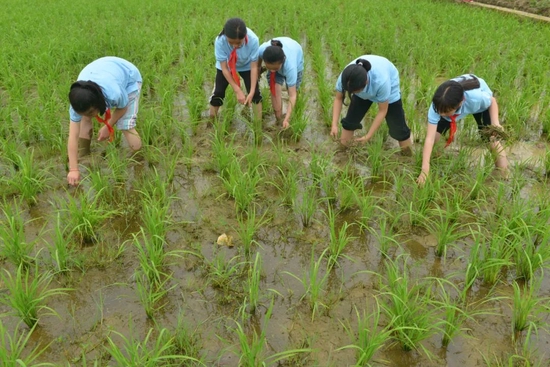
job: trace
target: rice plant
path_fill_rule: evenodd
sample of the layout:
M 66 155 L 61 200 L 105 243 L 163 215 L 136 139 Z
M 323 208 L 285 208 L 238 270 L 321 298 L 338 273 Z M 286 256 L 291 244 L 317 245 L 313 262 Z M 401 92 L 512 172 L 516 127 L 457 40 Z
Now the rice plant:
M 192 358 L 197 361 L 190 360 L 183 362 L 174 359 L 172 362 L 177 365 L 182 364 L 186 366 L 191 366 L 204 365 L 203 348 L 203 343 L 199 329 L 200 324 L 193 329 L 189 326 L 189 321 L 184 318 L 182 313 L 179 313 L 176 324 L 175 324 L 172 332 L 165 333 L 164 336 L 167 339 L 172 339 L 172 347 L 169 354 L 177 356 L 184 356 Z
M 167 302 L 163 302 L 164 297 L 165 298 L 169 291 L 175 288 L 175 284 L 168 288 L 168 284 L 171 280 L 171 276 L 165 276 L 161 281 L 153 281 L 149 280 L 148 275 L 144 273 L 141 269 L 135 271 L 134 276 L 136 283 L 136 290 L 139 298 L 144 308 L 146 316 L 150 319 L 154 319 L 154 314 L 162 309 L 166 306 Z
M 270 182 L 279 192 L 282 197 L 283 204 L 291 208 L 296 199 L 299 191 L 299 177 L 298 165 L 290 163 L 284 166 L 277 166 L 277 170 L 279 171 L 280 179 L 280 183 Z
M 382 299 L 381 306 L 388 320 L 392 320 L 392 334 L 404 351 L 420 349 L 430 357 L 430 351 L 423 346 L 421 342 L 440 330 L 441 322 L 437 320 L 436 313 L 438 309 L 433 302 L 430 286 L 417 282 L 411 284 L 408 272 L 407 257 L 402 255 L 395 260 L 386 262 L 386 282 L 380 286 Z
M 31 268 L 25 267 L 21 264 L 17 268 L 15 276 L 10 273 L 6 268 L 1 275 L 2 279 L 9 293 L 0 296 L 0 303 L 7 305 L 12 308 L 14 312 L 29 328 L 33 328 L 37 323 L 39 319 L 39 313 L 46 311 L 50 314 L 56 314 L 54 310 L 45 305 L 46 300 L 52 296 L 65 295 L 69 289 L 63 288 L 49 288 L 53 278 L 52 274 L 47 271 L 40 271 L 36 265 L 35 265 L 31 274 Z
M 330 240 L 328 248 L 328 252 L 329 258 L 328 257 L 329 268 L 333 267 L 341 256 L 348 257 L 343 254 L 344 250 L 356 237 L 352 236 L 349 232 L 352 225 L 344 221 L 344 222 L 338 230 L 336 222 L 336 215 L 330 205 L 328 205 L 325 215 L 328 221 L 328 224 L 330 236 Z
M 248 214 L 238 213 L 237 215 L 238 227 L 234 228 L 238 235 L 242 243 L 244 255 L 248 258 L 251 253 L 252 246 L 259 243 L 254 239 L 254 237 L 259 228 L 268 222 L 269 218 L 265 218 L 267 213 L 267 210 L 259 219 L 256 215 L 256 207 L 252 205 L 252 209 L 248 210 Z
M 254 314 L 256 311 L 260 303 L 261 294 L 260 293 L 260 288 L 262 265 L 262 260 L 259 252 L 257 252 L 254 261 L 253 266 L 249 267 L 247 281 L 243 284 L 244 292 L 247 296 L 242 310 L 247 309 L 250 314 Z
M 437 242 L 435 250 L 436 256 L 445 258 L 447 254 L 447 250 L 448 246 L 454 244 L 468 233 L 461 231 L 464 226 L 458 223 L 454 217 L 445 209 L 438 206 L 435 208 L 430 210 L 426 222 L 426 226 L 428 230 L 435 238 Z
M 377 206 L 378 199 L 374 196 L 372 190 L 367 190 L 363 185 L 357 194 L 356 201 L 358 208 L 358 214 L 359 218 L 355 221 L 359 226 L 361 231 L 369 230 L 371 226 L 370 222 L 374 216 Z
M 63 220 L 68 223 L 68 227 L 72 229 L 72 233 L 81 244 L 89 244 L 99 241 L 99 236 L 98 232 L 104 222 L 112 218 L 121 212 L 116 209 L 108 209 L 99 202 L 99 194 L 92 198 L 87 195 L 83 194 L 75 198 L 69 196 L 66 202 L 61 202 L 61 206 L 60 210 Z
M 317 209 L 319 201 L 317 198 L 317 188 L 312 185 L 303 185 L 293 204 L 294 211 L 299 217 L 304 228 L 305 227 L 309 227 L 311 224 Z
M 26 241 L 25 228 L 31 221 L 25 221 L 23 212 L 21 208 L 21 203 L 15 200 L 12 205 L 8 203 L 4 202 L 2 206 L 2 212 L 4 220 L 0 221 L 0 258 L 5 258 L 16 266 L 27 266 L 34 261 L 32 254 L 34 249 L 35 241 Z
M 82 261 L 78 253 L 73 246 L 71 239 L 71 234 L 66 225 L 64 226 L 62 222 L 60 213 L 58 211 L 56 218 L 55 226 L 53 230 L 54 231 L 52 240 L 47 246 L 52 264 L 56 271 L 61 273 L 70 271 L 75 267 L 82 267 Z
M 215 133 L 213 134 L 212 141 L 213 166 L 220 176 L 227 178 L 228 176 L 228 170 L 233 162 L 236 160 L 236 150 L 233 144 L 234 136 L 226 137 L 224 133 L 222 133 L 220 129 L 216 129 Z
M 520 333 L 530 328 L 534 328 L 536 330 L 541 322 L 541 314 L 550 312 L 550 308 L 547 304 L 550 299 L 549 297 L 538 297 L 537 294 L 539 292 L 542 282 L 542 278 L 534 283 L 524 283 L 522 287 L 518 282 L 513 282 L 514 296 L 513 294 L 512 321 L 512 327 L 514 340 L 518 339 Z
M 247 212 L 250 208 L 250 206 L 259 193 L 258 186 L 263 180 L 262 172 L 263 167 L 251 164 L 246 164 L 246 166 L 243 170 L 241 159 L 234 159 L 230 164 L 228 168 L 226 177 L 220 176 L 228 193 L 235 201 L 236 210 L 241 213 Z
M 239 322 L 235 321 L 236 327 L 232 330 L 238 339 L 239 352 L 234 352 L 239 358 L 239 366 L 243 367 L 272 366 L 279 365 L 281 361 L 291 357 L 299 353 L 305 353 L 310 351 L 310 349 L 298 349 L 290 350 L 274 353 L 268 353 L 266 347 L 268 344 L 266 336 L 266 331 L 272 314 L 273 306 L 273 300 L 264 317 L 263 324 L 258 332 L 256 328 L 252 328 L 250 335 L 245 331 L 243 325 Z
M 14 176 L 7 182 L 12 189 L 20 194 L 22 198 L 30 204 L 36 204 L 38 194 L 44 191 L 48 188 L 49 174 L 47 170 L 49 167 L 41 167 L 34 156 L 34 149 L 30 149 L 26 150 L 20 155 L 16 153 L 12 154 L 13 158 L 10 159 L 15 169 Z
M 170 213 L 170 206 L 175 197 L 171 196 L 167 196 L 165 189 L 161 184 L 150 191 L 140 191 L 142 204 L 141 217 L 142 224 L 144 231 L 149 237 L 152 242 L 161 242 L 156 245 L 162 248 L 162 244 L 165 240 L 166 234 L 173 225 Z
M 235 256 L 228 260 L 225 257 L 225 252 L 219 252 L 211 261 L 207 261 L 207 276 L 213 287 L 226 291 L 232 290 L 232 284 L 233 280 L 238 278 L 242 275 L 244 262 L 238 262 L 239 257 Z
M 338 349 L 339 350 L 351 349 L 355 350 L 355 367 L 371 366 L 371 362 L 376 353 L 382 348 L 390 342 L 392 333 L 392 320 L 382 327 L 380 318 L 381 314 L 380 305 L 375 297 L 376 305 L 370 313 L 366 314 L 364 310 L 362 314 L 355 307 L 355 311 L 357 318 L 357 324 L 352 328 L 350 321 L 343 325 L 353 343 Z
M 170 354 L 174 347 L 174 338 L 164 336 L 170 332 L 164 328 L 157 330 L 150 328 L 145 336 L 143 340 L 138 340 L 133 334 L 128 338 L 116 331 L 110 331 L 123 343 L 120 346 L 111 335 L 107 336 L 108 345 L 105 346 L 106 351 L 110 354 L 112 360 L 121 366 L 130 366 L 153 367 L 166 365 L 168 361 L 178 361 L 178 363 L 193 362 L 204 366 L 204 364 L 195 358 L 183 355 Z
M 111 172 L 111 177 L 115 184 L 113 185 L 120 186 L 126 183 L 128 178 L 128 159 L 122 156 L 121 151 L 117 148 L 115 144 L 109 144 L 106 148 L 105 153 L 109 168 Z
M 49 346 L 42 347 L 39 345 L 33 347 L 29 347 L 29 340 L 36 327 L 36 324 L 30 328 L 31 329 L 23 333 L 19 323 L 15 328 L 13 334 L 10 334 L 0 318 L 0 359 L 4 366 L 33 366 L 37 367 L 44 366 L 55 366 L 50 363 L 34 363 L 34 361 L 42 355 Z
M 328 309 L 328 305 L 322 302 L 321 297 L 325 294 L 325 290 L 327 285 L 328 277 L 330 273 L 328 267 L 323 275 L 321 272 L 321 268 L 323 260 L 328 250 L 326 248 L 316 261 L 315 258 L 314 249 L 312 249 L 310 261 L 309 269 L 304 271 L 302 278 L 300 278 L 289 272 L 284 272 L 300 282 L 304 288 L 304 294 L 299 300 L 307 299 L 312 315 L 312 322 L 315 318 L 316 314 Z

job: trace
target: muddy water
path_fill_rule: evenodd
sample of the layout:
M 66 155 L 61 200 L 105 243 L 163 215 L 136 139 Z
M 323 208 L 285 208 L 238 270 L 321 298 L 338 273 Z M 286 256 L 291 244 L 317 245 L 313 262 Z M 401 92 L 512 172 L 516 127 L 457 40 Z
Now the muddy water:
M 300 279 L 308 272 L 312 251 L 316 260 L 329 243 L 329 229 L 322 212 L 326 204 L 320 204 L 312 226 L 304 228 L 296 214 L 279 204 L 278 192 L 266 186 L 260 194 L 259 213 L 268 213 L 268 222 L 257 231 L 253 252 L 259 252 L 263 261 L 260 308 L 244 323 L 245 330 L 262 329 L 271 296 L 275 295 L 272 317 L 265 329 L 267 340 L 265 355 L 296 348 L 309 347 L 314 351 L 289 365 L 320 366 L 346 366 L 355 364 L 355 353 L 349 349 L 339 349 L 352 343 L 344 325 L 356 325 L 356 311 L 372 310 L 380 291 L 380 275 L 386 274 L 385 263 L 374 235 L 352 228 L 351 233 L 355 238 L 344 251 L 346 255 L 330 273 L 320 301 L 326 304 L 314 317 L 304 296 L 304 285 L 291 274 Z M 238 358 L 231 351 L 238 351 L 234 320 L 239 320 L 238 311 L 244 296 L 240 289 L 245 283 L 245 277 L 234 276 L 230 292 L 212 286 L 208 274 L 208 263 L 222 252 L 227 260 L 235 258 L 235 263 L 245 260 L 235 229 L 238 225 L 232 200 L 228 198 L 218 174 L 209 168 L 211 128 L 200 129 L 193 137 L 196 149 L 192 166 L 178 165 L 172 193 L 178 198 L 171 205 L 171 218 L 175 224 L 167 235 L 167 251 L 187 250 L 197 254 L 173 259 L 167 267 L 172 276 L 173 288 L 165 299 L 166 305 L 157 315 L 157 325 L 173 329 L 179 316 L 183 316 L 191 329 L 197 329 L 207 365 L 238 366 Z M 107 335 L 121 343 L 114 330 L 128 337 L 143 338 L 154 324 L 145 314 L 136 292 L 136 285 L 132 275 L 139 265 L 131 242 L 126 242 L 126 251 L 116 258 L 116 246 L 132 239 L 140 224 L 138 184 L 126 185 L 127 199 L 122 204 L 136 209 L 102 227 L 100 243 L 79 249 L 84 255 L 88 265 L 84 272 L 75 271 L 68 275 L 57 275 L 55 285 L 73 289 L 66 295 L 48 300 L 48 306 L 56 311 L 57 316 L 43 316 L 28 345 L 50 345 L 38 360 L 59 365 L 83 365 L 83 355 L 88 362 L 98 360 L 100 365 L 113 365 L 105 351 Z M 441 348 L 441 332 L 421 343 L 432 354 L 430 359 L 420 351 L 403 352 L 396 344 L 389 344 L 375 355 L 374 365 L 409 366 L 484 366 L 483 356 L 508 356 L 518 346 L 511 340 L 511 286 L 506 282 L 491 289 L 476 283 L 470 295 L 472 300 L 483 300 L 488 293 L 504 298 L 490 303 L 492 314 L 479 315 L 465 323 L 465 332 L 454 339 L 448 348 Z M 471 243 L 464 241 L 449 249 L 445 260 L 435 257 L 435 239 L 427 233 L 410 232 L 405 229 L 395 238 L 401 247 L 391 249 L 392 257 L 404 252 L 410 259 L 410 279 L 417 280 L 432 276 L 454 280 L 464 273 Z M 309 162 L 311 148 L 333 153 L 339 147 L 330 139 L 314 97 L 308 100 L 310 122 L 299 143 L 286 142 L 290 150 L 298 152 L 305 168 Z M 42 228 L 52 229 L 53 217 L 50 199 L 67 195 L 61 186 L 53 191 L 42 194 L 38 205 L 28 210 L 28 217 L 37 219 L 27 226 L 27 235 L 39 238 Z M 548 147 L 543 143 L 521 142 L 508 148 L 511 164 L 525 163 L 533 177 L 540 176 L 540 159 Z M 270 142 L 278 140 L 278 129 L 273 119 L 268 117 L 261 152 L 270 162 L 275 160 Z M 248 128 L 239 108 L 231 128 L 238 145 L 247 146 L 250 142 Z M 163 162 L 151 164 L 146 163 L 138 167 L 130 164 L 130 181 L 149 176 L 154 165 L 163 175 Z M 532 350 L 546 351 L 550 340 L 547 333 L 541 332 L 529 340 Z M 390 182 L 373 187 L 376 194 L 395 200 L 395 193 Z M 234 237 L 236 247 L 221 247 L 215 243 L 221 232 Z M 413 163 L 411 159 L 391 155 L 390 160 L 398 171 Z M 354 222 L 358 213 L 352 210 L 338 217 L 338 227 L 345 221 Z M 2 319 L 10 332 L 16 327 L 18 318 L 10 316 Z M 175 104 L 177 116 L 187 116 L 184 102 Z M 550 282 L 544 282 L 539 296 L 550 296 Z M 369 167 L 356 162 L 356 170 L 368 176 Z M 346 151 L 335 154 L 334 162 L 346 162 Z M 523 196 L 528 196 L 538 183 L 532 179 Z M 384 148 L 389 152 L 395 147 L 395 142 L 389 141 Z M 40 261 L 48 261 L 47 250 L 39 254 Z M 483 155 L 482 150 L 474 152 L 474 161 Z M 548 316 L 542 314 L 542 323 L 549 324 Z M 312 85 L 304 91 L 315 96 Z M 326 274 L 326 263 L 322 264 L 321 275 Z M 12 268 L 5 260 L 2 265 L 13 272 Z M 0 306 L 0 313 L 9 311 L 5 306 Z M 382 326 L 389 321 L 382 318 Z M 376 232 L 377 223 L 371 223 Z

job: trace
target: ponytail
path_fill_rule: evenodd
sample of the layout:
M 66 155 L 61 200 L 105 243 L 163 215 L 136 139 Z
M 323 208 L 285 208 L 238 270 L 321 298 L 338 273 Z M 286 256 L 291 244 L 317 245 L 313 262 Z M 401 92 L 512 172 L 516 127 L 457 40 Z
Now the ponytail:
M 69 99 L 71 105 L 75 111 L 80 114 L 86 113 L 88 111 L 92 108 L 98 110 L 101 115 L 105 113 L 107 108 L 106 101 L 100 86 L 96 83 L 92 81 L 77 81 L 70 86 Z
M 469 78 L 463 75 L 459 81 L 449 80 L 440 85 L 435 92 L 432 101 L 434 110 L 439 114 L 449 112 L 458 109 L 464 98 L 465 91 L 480 88 L 480 83 L 478 78 L 471 74 Z
M 351 101 L 351 94 L 356 91 L 363 89 L 367 85 L 368 79 L 368 73 L 371 69 L 371 65 L 369 61 L 364 59 L 357 59 L 355 64 L 349 65 L 345 68 L 341 75 L 341 79 L 344 95 L 344 105 L 346 105 L 345 100 L 346 94 L 348 95 Z
M 282 43 L 278 40 L 273 39 L 270 41 L 271 45 L 265 48 L 262 59 L 263 58 L 266 63 L 271 64 L 276 64 L 284 62 L 285 58 L 285 55 L 283 51 L 283 47 Z

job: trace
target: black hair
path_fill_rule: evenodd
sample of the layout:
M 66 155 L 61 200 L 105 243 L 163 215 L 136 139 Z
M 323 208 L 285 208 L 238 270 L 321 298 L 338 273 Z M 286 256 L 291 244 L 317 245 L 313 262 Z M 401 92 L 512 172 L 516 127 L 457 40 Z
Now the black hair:
M 107 108 L 105 98 L 100 86 L 96 83 L 92 81 L 77 81 L 71 85 L 69 95 L 69 100 L 72 107 L 79 114 L 85 113 L 92 108 L 97 109 L 101 115 L 105 113 Z
M 359 90 L 365 87 L 367 84 L 368 79 L 367 74 L 371 69 L 371 65 L 369 61 L 364 59 L 358 59 L 355 64 L 349 65 L 344 69 L 341 76 L 341 80 L 344 93 L 344 100 L 345 102 L 346 92 L 351 100 L 351 93 Z
M 480 83 L 478 78 L 470 74 L 469 77 L 464 76 L 463 75 L 459 81 L 453 80 L 448 80 L 440 85 L 435 92 L 432 101 L 434 110 L 438 113 L 446 113 L 458 109 L 464 98 L 464 92 L 470 90 L 480 88 Z
M 285 59 L 285 55 L 283 51 L 283 47 L 282 43 L 278 40 L 273 39 L 271 42 L 271 46 L 269 46 L 265 49 L 263 54 L 263 58 L 265 62 L 271 64 L 278 63 L 282 63 Z
M 218 36 L 224 35 L 228 38 L 233 39 L 244 39 L 247 34 L 247 29 L 244 21 L 240 18 L 229 18 L 226 22 L 222 30 Z

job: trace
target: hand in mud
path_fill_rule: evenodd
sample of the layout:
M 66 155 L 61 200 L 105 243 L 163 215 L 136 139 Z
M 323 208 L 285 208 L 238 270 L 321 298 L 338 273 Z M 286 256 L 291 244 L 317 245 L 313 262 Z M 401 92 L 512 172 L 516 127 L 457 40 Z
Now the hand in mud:
M 103 126 L 99 131 L 98 134 L 98 141 L 101 141 L 108 140 L 110 136 L 107 126 Z
M 289 122 L 289 120 L 285 118 L 282 124 L 282 129 L 284 130 L 290 127 Z
M 242 90 L 239 89 L 236 93 L 237 100 L 239 104 L 246 104 L 247 98 Z
M 339 138 L 338 137 L 338 127 L 333 125 L 331 128 L 331 130 L 330 135 L 335 139 Z
M 427 174 L 426 173 L 422 171 L 418 177 L 416 181 L 416 182 L 420 187 L 424 186 L 425 183 L 427 178 Z
M 80 171 L 75 169 L 70 171 L 67 176 L 67 180 L 70 186 L 76 186 L 79 184 L 80 180 Z
M 248 106 L 249 105 L 252 103 L 252 100 L 254 96 L 253 94 L 248 94 L 248 96 L 247 96 L 245 101 L 244 104 Z
M 370 139 L 366 134 L 365 136 L 355 139 L 355 142 L 363 144 L 367 143 Z

